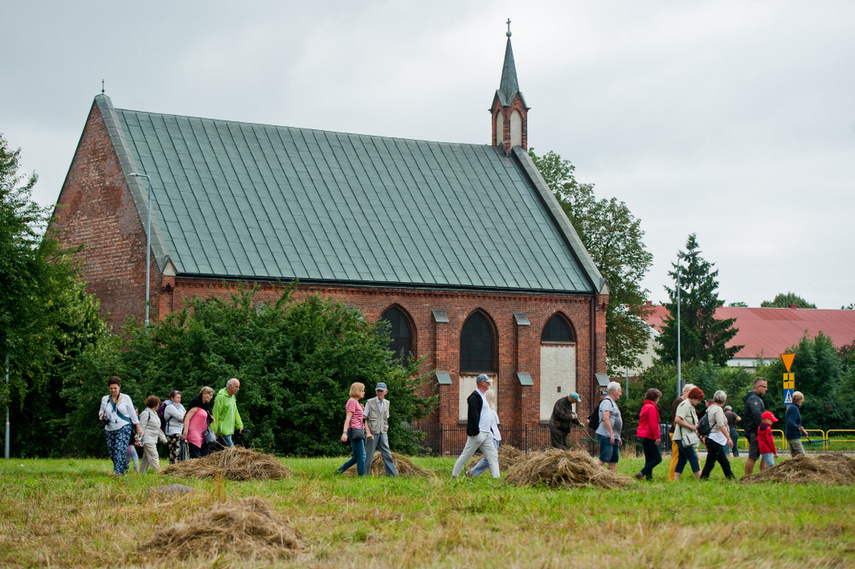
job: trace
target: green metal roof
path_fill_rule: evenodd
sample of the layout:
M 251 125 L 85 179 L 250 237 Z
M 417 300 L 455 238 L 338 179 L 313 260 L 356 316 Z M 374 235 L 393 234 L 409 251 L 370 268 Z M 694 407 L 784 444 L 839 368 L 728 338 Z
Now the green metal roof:
M 178 275 L 223 278 L 266 279 L 390 286 L 590 293 L 603 287 L 602 279 L 526 155 L 520 148 L 510 155 L 487 145 L 457 144 L 360 135 L 114 109 L 106 95 L 96 97 L 141 215 L 145 213 L 144 182 L 126 175 L 135 171 L 151 175 L 153 198 L 153 254 L 162 269 L 168 257 Z

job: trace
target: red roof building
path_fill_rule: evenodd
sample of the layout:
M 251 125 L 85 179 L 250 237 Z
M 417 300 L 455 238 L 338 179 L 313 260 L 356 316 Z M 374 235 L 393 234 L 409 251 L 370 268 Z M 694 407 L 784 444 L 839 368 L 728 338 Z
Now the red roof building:
M 728 362 L 730 366 L 754 367 L 755 361 L 762 360 L 767 363 L 776 359 L 789 348 L 798 344 L 802 337 L 806 336 L 813 338 L 820 332 L 831 338 L 834 345 L 839 348 L 855 341 L 855 310 L 802 309 L 793 307 L 785 308 L 720 307 L 716 312 L 716 317 L 721 319 L 736 318 L 735 326 L 739 332 L 727 345 L 743 345 L 742 349 Z M 667 307 L 661 306 L 651 306 L 646 321 L 657 333 L 661 332 L 663 321 L 668 315 Z

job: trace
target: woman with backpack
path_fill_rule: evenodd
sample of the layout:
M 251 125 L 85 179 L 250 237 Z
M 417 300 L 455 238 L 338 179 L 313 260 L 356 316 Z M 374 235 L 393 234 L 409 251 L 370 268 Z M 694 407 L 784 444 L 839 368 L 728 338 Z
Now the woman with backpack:
M 726 478 L 731 479 L 736 478 L 732 472 L 729 461 L 725 452 L 724 448 L 733 448 L 733 441 L 731 437 L 727 419 L 724 413 L 723 406 L 727 398 L 726 392 L 719 390 L 715 392 L 714 397 L 706 412 L 710 433 L 706 436 L 705 443 L 707 450 L 707 458 L 700 479 L 708 479 L 710 474 L 714 467 L 716 462 L 720 464 Z

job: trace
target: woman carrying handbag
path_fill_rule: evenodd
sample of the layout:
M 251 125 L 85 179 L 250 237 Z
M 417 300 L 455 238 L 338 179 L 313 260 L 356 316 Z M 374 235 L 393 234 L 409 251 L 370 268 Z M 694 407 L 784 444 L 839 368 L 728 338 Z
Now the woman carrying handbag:
M 695 408 L 704 398 L 704 392 L 696 386 L 688 393 L 687 398 L 678 406 L 675 421 L 676 425 L 674 433 L 674 439 L 677 444 L 679 456 L 675 471 L 674 481 L 679 481 L 686 462 L 689 462 L 696 479 L 700 479 L 701 473 L 696 447 L 701 442 L 697 432 L 698 417 Z
M 364 442 L 365 438 L 374 439 L 363 419 L 363 407 L 359 402 L 365 395 L 365 388 L 364 384 L 357 382 L 350 385 L 350 397 L 345 407 L 346 414 L 341 441 L 346 442 L 350 440 L 352 455 L 337 471 L 341 475 L 348 469 L 356 463 L 358 476 L 365 476 L 365 453 Z

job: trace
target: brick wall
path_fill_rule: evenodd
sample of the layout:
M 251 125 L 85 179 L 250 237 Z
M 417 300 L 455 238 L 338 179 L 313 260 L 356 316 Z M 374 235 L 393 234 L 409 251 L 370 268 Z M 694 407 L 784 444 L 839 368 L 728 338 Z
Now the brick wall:
M 60 232 L 59 240 L 67 246 L 85 245 L 81 255 L 87 290 L 99 297 L 102 303 L 102 313 L 109 312 L 108 322 L 115 327 L 121 326 L 127 314 L 143 319 L 145 310 L 145 254 L 146 236 L 144 227 L 132 198 L 103 120 L 97 106 L 93 104 L 66 179 L 60 194 L 51 224 L 51 230 Z M 151 290 L 155 290 L 160 279 L 156 264 L 152 262 Z
M 587 415 L 589 393 L 595 392 L 593 381 L 594 369 L 603 374 L 605 367 L 605 314 L 603 307 L 608 297 L 598 297 L 595 319 L 598 338 L 592 366 L 590 314 L 592 298 L 587 296 L 521 294 L 382 288 L 373 288 L 300 285 L 295 296 L 299 299 L 311 294 L 335 298 L 359 308 L 368 319 L 374 321 L 388 308 L 395 305 L 411 320 L 415 357 L 428 356 L 423 371 L 440 370 L 449 372 L 452 385 L 437 385 L 435 379 L 425 386 L 425 394 L 435 392 L 439 394 L 440 407 L 428 420 L 442 424 L 459 423 L 460 407 L 459 336 L 465 321 L 474 311 L 482 311 L 494 325 L 497 367 L 495 373 L 499 412 L 504 423 L 516 425 L 538 425 L 540 409 L 540 338 L 543 327 L 554 314 L 560 313 L 568 318 L 577 334 L 577 384 L 584 400 L 579 413 Z M 221 282 L 166 277 L 164 287 L 157 292 L 162 313 L 181 309 L 185 299 L 193 296 L 229 298 L 229 287 Z M 280 287 L 264 283 L 255 297 L 261 302 L 273 302 L 281 292 Z M 521 386 L 516 372 L 531 374 L 534 386 Z M 449 322 L 436 322 L 431 310 L 446 310 Z M 519 326 L 514 319 L 514 313 L 526 313 L 530 326 Z
M 497 96 L 494 99 L 493 105 L 491 109 L 492 127 L 492 146 L 502 146 L 507 153 L 511 150 L 511 145 L 503 141 L 511 141 L 511 116 L 514 111 L 518 111 L 522 121 L 522 141 L 521 145 L 524 150 L 528 150 L 527 143 L 527 110 L 518 92 L 509 107 L 502 107 Z M 503 133 L 497 132 L 497 124 L 496 117 L 500 112 L 503 117 Z

